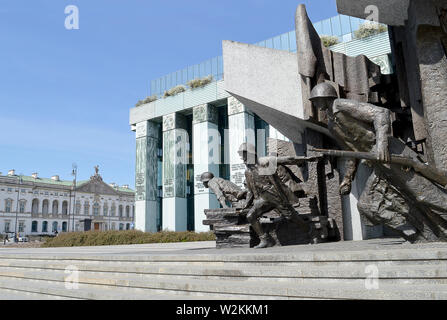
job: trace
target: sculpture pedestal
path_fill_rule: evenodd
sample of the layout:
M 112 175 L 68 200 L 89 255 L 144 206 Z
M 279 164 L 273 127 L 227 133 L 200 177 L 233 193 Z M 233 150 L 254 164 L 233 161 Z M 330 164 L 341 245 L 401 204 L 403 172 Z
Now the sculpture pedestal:
M 204 211 L 207 219 L 203 221 L 203 225 L 209 225 L 216 236 L 216 248 L 248 248 L 256 246 L 260 241 L 256 233 L 253 231 L 244 214 L 240 214 L 233 208 L 227 209 L 210 209 Z M 280 246 L 306 244 L 312 243 L 307 234 L 302 233 L 294 223 L 289 221 L 273 211 L 271 211 L 263 216 L 260 220 L 263 228 L 271 237 L 275 242 L 275 246 Z M 320 216 L 308 214 L 299 214 L 307 223 L 312 224 L 318 232 L 320 242 L 336 241 L 337 236 L 337 228 L 334 220 L 325 216 Z

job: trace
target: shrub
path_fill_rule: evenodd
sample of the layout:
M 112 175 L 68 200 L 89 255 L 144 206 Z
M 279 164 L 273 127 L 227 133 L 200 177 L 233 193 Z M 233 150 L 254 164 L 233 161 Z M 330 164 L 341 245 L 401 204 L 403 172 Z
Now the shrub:
M 374 22 L 369 22 L 369 21 L 362 24 L 359 28 L 359 29 L 354 32 L 354 35 L 356 39 L 361 39 L 385 32 L 388 30 L 387 26 L 385 25 Z
M 42 245 L 42 247 L 61 247 L 84 246 L 120 245 L 131 244 L 162 243 L 181 242 L 204 241 L 212 241 L 216 239 L 212 232 L 197 233 L 188 231 L 182 232 L 177 232 L 165 231 L 154 233 L 146 233 L 136 230 L 110 231 L 97 231 L 79 232 L 61 233 L 56 237 L 47 239 Z
M 324 35 L 320 36 L 320 37 L 325 47 L 329 47 L 335 45 L 339 43 L 339 41 L 338 37 L 334 36 Z
M 187 90 L 186 89 L 183 85 L 179 85 L 177 86 L 166 91 L 165 90 L 164 97 L 164 98 L 177 95 L 178 94 Z
M 137 107 L 154 101 L 158 100 L 158 97 L 155 95 L 151 96 L 150 96 L 142 100 L 139 100 L 135 106 Z
M 196 79 L 188 81 L 187 84 L 191 89 L 202 87 L 212 82 L 213 80 L 213 76 L 211 75 L 208 76 L 200 79 Z

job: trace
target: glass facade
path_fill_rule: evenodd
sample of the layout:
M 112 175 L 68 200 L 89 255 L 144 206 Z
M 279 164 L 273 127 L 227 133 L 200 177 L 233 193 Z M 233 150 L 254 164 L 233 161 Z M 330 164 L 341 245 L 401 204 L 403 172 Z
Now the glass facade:
M 203 78 L 211 75 L 214 81 L 223 80 L 223 57 L 219 56 L 210 59 L 198 64 L 193 65 L 151 81 L 150 84 L 150 95 L 162 96 L 164 92 L 178 85 L 186 85 L 188 81 L 199 78 Z M 355 38 L 353 34 L 365 20 L 353 17 L 342 15 L 337 16 L 315 23 L 314 26 L 319 35 L 337 36 L 340 42 L 345 42 L 350 41 Z M 294 30 L 257 43 L 255 45 L 263 47 L 292 52 L 296 52 L 296 35 Z

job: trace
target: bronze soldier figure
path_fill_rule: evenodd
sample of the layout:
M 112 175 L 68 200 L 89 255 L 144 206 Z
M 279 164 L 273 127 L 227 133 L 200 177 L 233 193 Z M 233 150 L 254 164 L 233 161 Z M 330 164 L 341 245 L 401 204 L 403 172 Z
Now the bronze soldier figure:
M 239 201 L 245 198 L 247 191 L 242 190 L 241 188 L 232 182 L 219 177 L 215 177 L 213 173 L 209 172 L 204 172 L 201 176 L 201 181 L 205 187 L 210 189 L 216 196 L 219 202 L 223 208 L 229 208 L 226 202 L 227 201 L 231 203 L 233 207 L 238 207 Z
M 294 206 L 299 206 L 299 202 L 291 190 L 286 185 L 287 181 L 292 179 L 287 169 L 283 165 L 279 164 L 273 174 L 263 174 L 263 168 L 259 163 L 254 145 L 243 143 L 238 152 L 241 158 L 246 165 L 245 177 L 248 190 L 247 200 L 244 209 L 248 209 L 252 205 L 247 214 L 247 218 L 253 229 L 260 238 L 260 244 L 254 248 L 266 248 L 274 245 L 274 241 L 262 228 L 259 218 L 264 214 L 272 210 L 276 210 L 283 216 L 289 220 L 297 224 L 303 232 L 310 233 L 314 229 L 302 219 L 296 211 Z

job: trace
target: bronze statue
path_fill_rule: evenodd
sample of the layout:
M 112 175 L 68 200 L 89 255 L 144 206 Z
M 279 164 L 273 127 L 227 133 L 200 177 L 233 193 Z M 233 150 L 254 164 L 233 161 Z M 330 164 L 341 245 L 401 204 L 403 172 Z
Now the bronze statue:
M 266 248 L 274 245 L 274 241 L 262 228 L 259 218 L 264 214 L 272 210 L 276 210 L 281 215 L 299 226 L 302 232 L 309 233 L 313 241 L 316 242 L 317 238 L 313 233 L 313 228 L 300 217 L 295 208 L 299 206 L 299 201 L 290 188 L 287 186 L 292 179 L 289 170 L 282 164 L 278 164 L 272 174 L 264 174 L 265 170 L 263 170 L 269 160 L 263 159 L 261 165 L 253 145 L 247 143 L 243 143 L 238 152 L 241 158 L 246 165 L 245 177 L 248 190 L 247 200 L 244 209 L 248 209 L 247 218 L 253 229 L 260 238 L 260 244 L 254 248 Z
M 247 193 L 248 192 L 241 189 L 241 188 L 232 182 L 219 177 L 215 177 L 213 173 L 209 172 L 204 172 L 201 176 L 201 181 L 205 187 L 210 189 L 216 196 L 219 202 L 223 208 L 229 208 L 226 202 L 227 201 L 231 203 L 232 207 L 240 207 L 240 201 L 244 199 Z
M 341 148 L 345 150 L 355 151 L 360 154 L 365 152 L 376 155 L 368 163 L 374 170 L 367 182 L 358 202 L 358 210 L 373 224 L 383 223 L 411 242 L 421 239 L 430 240 L 444 239 L 447 222 L 438 214 L 446 212 L 447 195 L 444 185 L 440 186 L 436 183 L 444 180 L 443 173 L 434 168 L 425 170 L 414 170 L 418 165 L 403 167 L 397 160 L 400 153 L 409 158 L 408 163 L 419 161 L 403 143 L 391 136 L 391 123 L 389 110 L 370 104 L 348 99 L 338 99 L 335 87 L 324 81 L 313 88 L 310 99 L 319 109 L 327 112 L 328 120 L 328 128 Z M 346 173 L 340 186 L 340 194 L 345 195 L 350 193 L 353 180 L 355 176 L 359 160 L 347 156 Z M 429 192 L 436 194 L 436 198 L 428 196 Z M 390 156 L 390 148 L 394 154 Z M 433 179 L 427 179 L 431 174 Z

